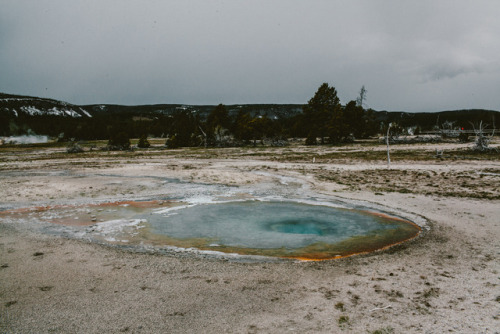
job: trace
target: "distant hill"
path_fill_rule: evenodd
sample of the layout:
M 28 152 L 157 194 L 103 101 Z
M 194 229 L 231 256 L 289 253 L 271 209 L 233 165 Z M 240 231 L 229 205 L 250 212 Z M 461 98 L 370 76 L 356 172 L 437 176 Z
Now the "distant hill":
M 157 114 L 170 115 L 180 111 L 186 111 L 198 114 L 204 119 L 215 107 L 215 105 L 192 105 L 170 104 L 140 105 L 133 106 L 109 104 L 85 105 L 75 105 L 62 101 L 52 99 L 0 93 L 0 114 L 7 114 L 16 117 L 20 115 L 31 116 L 46 116 L 77 117 L 90 117 L 104 114 L 124 117 L 133 115 L 138 116 L 153 115 Z M 260 115 L 272 118 L 290 118 L 302 112 L 303 105 L 293 104 L 249 104 L 245 105 L 230 105 L 226 106 L 230 116 L 236 116 L 240 111 L 248 113 L 252 116 Z
M 16 117 L 22 114 L 28 116 L 45 115 L 49 115 L 65 117 L 93 117 L 84 108 L 61 101 L 51 99 L 25 96 L 15 95 L 0 93 L 0 112 L 3 114 L 9 114 Z
M 106 138 L 111 127 L 120 127 L 135 136 L 139 133 L 147 133 L 157 136 L 164 135 L 166 130 L 171 124 L 172 116 L 183 112 L 201 121 L 205 121 L 208 115 L 216 106 L 212 105 L 197 105 L 163 104 L 130 106 L 109 104 L 83 105 L 76 105 L 52 99 L 0 93 L 0 136 L 20 135 L 32 132 L 43 135 L 57 136 L 63 133 L 67 136 L 78 138 Z M 446 121 L 453 122 L 456 127 L 472 128 L 471 123 L 485 122 L 492 126 L 497 118 L 500 122 L 499 111 L 475 109 L 472 110 L 443 111 L 432 113 L 410 113 L 402 111 L 373 111 L 375 121 L 381 123 L 396 122 L 404 127 L 418 126 L 423 130 L 430 130 Z M 303 104 L 243 104 L 241 105 L 225 105 L 230 117 L 234 119 L 239 113 L 247 114 L 253 117 L 264 116 L 274 121 L 282 123 L 284 127 L 293 127 L 294 119 L 302 115 Z

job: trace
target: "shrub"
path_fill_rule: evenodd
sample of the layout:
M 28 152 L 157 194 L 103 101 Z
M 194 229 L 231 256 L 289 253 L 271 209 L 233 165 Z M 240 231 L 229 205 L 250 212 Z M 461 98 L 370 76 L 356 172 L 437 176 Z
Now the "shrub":
M 349 316 L 347 316 L 343 315 L 339 317 L 338 321 L 338 325 L 342 328 L 346 327 L 350 322 Z
M 458 137 L 459 141 L 459 142 L 464 143 L 468 142 L 469 141 L 469 137 L 467 133 L 461 132 Z
M 137 146 L 140 148 L 149 148 L 150 146 L 150 144 L 148 140 L 146 135 L 144 135 L 140 137 L 139 141 Z
M 393 328 L 389 326 L 389 327 L 379 329 L 372 332 L 371 334 L 390 334 L 394 333 L 394 329 Z
M 67 153 L 80 153 L 84 152 L 83 148 L 77 143 L 75 142 L 71 142 L 68 146 L 66 150 Z
M 335 306 L 335 308 L 343 312 L 344 310 L 345 312 L 345 308 L 344 303 L 340 302 L 338 302 Z
M 165 144 L 167 148 L 173 149 L 180 148 L 179 141 L 176 135 L 171 135 L 173 136 L 168 137 Z
M 130 140 L 128 135 L 124 132 L 119 132 L 113 135 L 112 135 L 108 143 L 108 149 L 111 150 L 129 150 L 130 148 Z
M 305 143 L 305 145 L 311 146 L 313 145 L 317 145 L 317 139 L 315 134 L 311 133 L 307 136 Z

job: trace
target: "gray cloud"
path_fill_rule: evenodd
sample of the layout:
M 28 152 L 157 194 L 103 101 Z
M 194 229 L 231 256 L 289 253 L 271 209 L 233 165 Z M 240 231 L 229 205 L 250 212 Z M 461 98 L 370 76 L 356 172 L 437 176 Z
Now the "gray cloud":
M 75 103 L 119 103 L 123 104 L 168 103 L 210 104 L 223 103 L 306 103 L 322 82 L 328 82 L 336 87 L 343 103 L 355 98 L 362 84 L 369 90 L 368 104 L 375 109 L 422 111 L 471 107 L 500 109 L 499 94 L 489 94 L 492 86 L 499 87 L 498 63 L 500 23 L 496 16 L 500 7 L 499 1 L 431 1 L 405 2 L 393 0 L 365 1 L 276 0 L 272 1 L 214 0 L 121 1 L 3 0 L 0 15 L 0 91 L 14 93 L 53 97 Z
M 425 69 L 426 73 L 424 75 L 427 80 L 433 81 L 451 79 L 461 75 L 471 74 L 479 74 L 483 72 L 483 66 L 480 64 L 464 64 L 454 63 L 447 61 L 441 62 L 430 65 Z

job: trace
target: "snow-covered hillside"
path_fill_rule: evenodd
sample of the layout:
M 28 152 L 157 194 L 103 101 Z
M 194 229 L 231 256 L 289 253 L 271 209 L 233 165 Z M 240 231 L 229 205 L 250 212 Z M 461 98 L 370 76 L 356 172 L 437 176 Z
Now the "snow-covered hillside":
M 84 116 L 93 117 L 89 113 L 81 108 L 77 108 L 78 112 L 71 108 L 61 108 L 55 107 L 48 109 L 40 109 L 34 106 L 29 105 L 20 107 L 21 111 L 32 116 L 37 115 L 48 115 L 59 116 L 80 117 Z M 16 112 L 18 111 L 13 110 Z
M 82 107 L 70 104 L 66 102 L 49 99 L 33 97 L 28 97 L 4 94 L 0 93 L 0 113 L 7 113 L 13 116 L 18 117 L 23 114 L 29 116 L 54 116 L 78 118 L 85 117 L 92 117 L 92 115 Z

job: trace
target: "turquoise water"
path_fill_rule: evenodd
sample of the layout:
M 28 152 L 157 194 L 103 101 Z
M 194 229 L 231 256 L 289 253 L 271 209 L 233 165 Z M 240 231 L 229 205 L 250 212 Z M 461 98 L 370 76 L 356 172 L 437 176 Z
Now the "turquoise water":
M 176 210 L 172 210 L 162 214 L 154 214 L 147 218 L 152 233 L 165 235 L 171 238 L 184 240 L 205 238 L 210 240 L 212 245 L 242 248 L 263 249 L 276 249 L 280 248 L 291 249 L 303 248 L 317 243 L 326 244 L 335 244 L 354 237 L 381 234 L 400 228 L 402 222 L 384 218 L 361 211 L 318 205 L 312 205 L 294 202 L 275 202 L 248 201 L 213 204 L 202 204 Z

